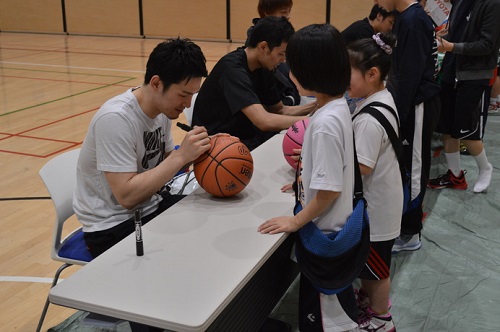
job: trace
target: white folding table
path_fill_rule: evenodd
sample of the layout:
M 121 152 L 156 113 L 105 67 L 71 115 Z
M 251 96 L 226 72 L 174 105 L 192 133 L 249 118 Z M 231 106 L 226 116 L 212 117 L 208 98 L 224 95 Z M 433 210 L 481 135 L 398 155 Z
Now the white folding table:
M 199 189 L 186 197 L 147 224 L 143 226 L 144 256 L 136 257 L 135 234 L 129 236 L 53 288 L 49 295 L 50 301 L 55 304 L 105 315 L 175 331 L 256 331 L 299 272 L 297 266 L 289 258 L 293 238 L 285 234 L 273 235 L 263 235 L 257 232 L 257 226 L 269 218 L 281 215 L 292 215 L 294 199 L 290 193 L 281 193 L 280 188 L 285 184 L 293 181 L 294 172 L 286 162 L 281 151 L 282 135 L 276 135 L 252 152 L 254 163 L 254 173 L 249 185 L 238 195 L 228 198 L 216 198 Z

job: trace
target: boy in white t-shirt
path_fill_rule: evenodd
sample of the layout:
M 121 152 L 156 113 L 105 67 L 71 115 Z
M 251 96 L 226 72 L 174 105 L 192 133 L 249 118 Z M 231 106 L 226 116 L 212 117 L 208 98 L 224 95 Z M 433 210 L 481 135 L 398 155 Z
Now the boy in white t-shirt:
M 328 24 L 309 25 L 300 30 L 290 39 L 287 49 L 287 58 L 291 71 L 291 77 L 302 95 L 308 95 L 317 97 L 318 108 L 311 117 L 305 135 L 300 160 L 301 166 L 300 177 L 298 181 L 298 195 L 303 209 L 293 217 L 287 216 L 277 217 L 266 221 L 258 228 L 258 232 L 273 234 L 284 232 L 295 232 L 310 221 L 314 222 L 321 231 L 328 233 L 339 231 L 353 211 L 354 166 L 353 136 L 351 116 L 346 100 L 342 97 L 350 81 L 350 70 L 348 54 L 340 33 L 332 26 Z M 357 311 L 352 284 L 337 294 L 327 295 L 318 291 L 307 277 L 301 274 L 300 283 L 299 308 L 299 331 L 345 331 L 358 329 Z
M 399 236 L 400 232 L 403 203 L 403 189 L 398 160 L 394 149 L 386 131 L 380 122 L 371 114 L 360 112 L 371 103 L 378 102 L 386 105 L 394 110 L 394 114 L 384 107 L 375 107 L 389 122 L 397 134 L 399 129 L 396 107 L 392 95 L 385 87 L 384 82 L 391 65 L 391 55 L 396 39 L 394 35 L 378 33 L 371 38 L 357 41 L 348 46 L 351 63 L 351 83 L 348 92 L 352 98 L 364 98 L 359 102 L 353 115 L 356 149 L 363 181 L 364 196 L 368 204 L 368 215 L 370 219 L 370 238 L 371 244 L 370 253 L 364 269 L 360 274 L 361 288 L 357 293 L 358 310 L 360 311 L 360 328 L 372 331 L 396 331 L 389 309 L 391 251 L 395 240 Z

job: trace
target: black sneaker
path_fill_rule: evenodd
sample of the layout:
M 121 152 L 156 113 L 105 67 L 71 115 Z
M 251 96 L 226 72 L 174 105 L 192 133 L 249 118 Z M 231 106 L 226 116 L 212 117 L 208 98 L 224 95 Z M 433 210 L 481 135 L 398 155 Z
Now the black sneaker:
M 460 143 L 460 154 L 463 155 L 470 155 L 470 152 L 468 151 L 466 146 L 461 142 Z
M 428 182 L 427 187 L 432 189 L 436 189 L 449 188 L 461 190 L 466 190 L 468 186 L 465 178 L 466 170 L 461 171 L 460 177 L 456 177 L 449 169 L 447 173 L 439 175 L 437 178 L 431 179 Z

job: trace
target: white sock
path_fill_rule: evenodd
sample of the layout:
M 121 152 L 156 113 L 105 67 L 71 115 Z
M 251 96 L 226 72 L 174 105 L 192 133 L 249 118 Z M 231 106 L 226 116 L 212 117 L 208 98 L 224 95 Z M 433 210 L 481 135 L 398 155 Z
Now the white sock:
M 498 97 L 496 98 L 490 98 L 490 105 L 495 105 L 495 107 L 498 101 Z
M 485 152 L 484 147 L 482 151 L 479 155 L 474 156 L 477 163 L 479 171 L 479 175 L 474 187 L 474 192 L 476 193 L 485 192 L 489 185 L 490 185 L 493 168 L 491 163 L 489 163 Z
M 460 153 L 459 152 L 455 152 L 453 153 L 445 153 L 445 155 L 448 167 L 456 178 L 461 174 L 460 157 Z
M 480 172 L 483 170 L 487 169 L 492 166 L 491 165 L 488 161 L 484 147 L 479 155 L 474 156 Z

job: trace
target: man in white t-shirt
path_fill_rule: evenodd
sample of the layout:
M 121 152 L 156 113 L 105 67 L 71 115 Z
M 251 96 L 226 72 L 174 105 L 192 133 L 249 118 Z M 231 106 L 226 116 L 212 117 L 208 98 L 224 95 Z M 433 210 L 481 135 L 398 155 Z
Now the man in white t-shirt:
M 86 244 L 94 257 L 99 255 L 134 231 L 134 211 L 139 209 L 144 224 L 179 200 L 182 196 L 176 197 L 160 191 L 164 186 L 184 165 L 188 164 L 210 148 L 210 141 L 205 127 L 197 127 L 187 133 L 178 150 L 174 150 L 171 128 L 171 120 L 178 118 L 185 108 L 190 106 L 192 96 L 199 91 L 202 78 L 207 76 L 206 61 L 201 49 L 190 40 L 177 38 L 160 43 L 152 52 L 147 63 L 144 84 L 139 87 L 133 88 L 105 102 L 93 118 L 81 149 L 77 170 L 77 182 L 74 194 L 73 206 L 78 220 L 82 223 Z

